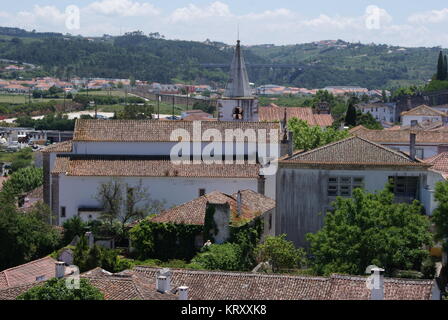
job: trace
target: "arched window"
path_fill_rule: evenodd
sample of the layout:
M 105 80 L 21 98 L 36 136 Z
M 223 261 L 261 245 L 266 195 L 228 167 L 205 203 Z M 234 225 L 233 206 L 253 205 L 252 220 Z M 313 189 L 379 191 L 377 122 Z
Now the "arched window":
M 233 119 L 238 120 L 243 120 L 243 109 L 240 107 L 236 107 L 233 111 Z

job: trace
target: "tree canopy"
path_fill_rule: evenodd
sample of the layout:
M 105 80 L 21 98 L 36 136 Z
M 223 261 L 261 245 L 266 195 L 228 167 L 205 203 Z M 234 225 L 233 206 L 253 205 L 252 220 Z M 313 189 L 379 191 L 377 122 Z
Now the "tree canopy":
M 352 198 L 338 198 L 333 204 L 334 210 L 326 214 L 324 226 L 320 231 L 314 234 L 308 234 L 307 238 L 311 245 L 312 267 L 316 273 L 327 275 L 332 273 L 365 274 L 366 268 L 371 265 L 376 265 L 385 269 L 387 274 L 391 275 L 395 270 L 420 270 L 423 260 L 428 257 L 428 250 L 424 247 L 432 244 L 432 236 L 429 230 L 429 220 L 422 214 L 422 208 L 419 202 L 415 200 L 412 204 L 394 203 L 394 195 L 387 190 L 374 194 L 370 194 L 360 189 L 355 189 Z
M 89 280 L 84 278 L 80 279 L 80 285 L 79 289 L 72 289 L 67 287 L 65 278 L 60 279 L 54 278 L 47 281 L 42 285 L 35 286 L 17 297 L 16 300 L 90 300 L 104 300 L 104 294 L 97 288 L 90 284 Z

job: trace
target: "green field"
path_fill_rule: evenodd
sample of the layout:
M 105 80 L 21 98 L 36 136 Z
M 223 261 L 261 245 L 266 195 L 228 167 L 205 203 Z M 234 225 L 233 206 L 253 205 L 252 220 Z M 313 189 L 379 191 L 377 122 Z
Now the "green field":
M 4 94 L 0 94 L 0 103 L 21 104 L 28 104 L 29 102 L 29 96 L 27 95 L 18 95 Z M 43 99 L 37 98 L 39 99 L 33 99 L 32 97 L 31 102 L 35 103 L 42 102 L 48 102 L 53 100 L 56 101 L 62 101 L 65 99 Z
M 124 105 L 107 105 L 103 106 L 98 106 L 98 111 L 103 112 L 116 112 L 121 111 L 124 109 Z M 160 114 L 171 115 L 173 111 L 173 109 L 172 105 L 164 103 L 160 103 Z M 187 110 L 186 106 L 180 105 L 175 105 L 174 108 L 174 114 L 176 115 L 180 115 L 182 111 Z M 156 113 L 156 115 L 158 111 L 156 102 L 148 102 L 148 104 L 153 106 L 154 113 Z M 190 108 L 191 110 L 191 105 Z M 87 108 L 90 109 L 92 108 Z
M 125 96 L 125 92 L 122 90 L 115 90 L 117 89 L 109 91 L 110 90 L 92 91 L 89 90 L 88 94 L 92 96 L 109 96 L 123 97 Z M 87 95 L 87 91 L 82 91 L 77 94 L 83 95 Z

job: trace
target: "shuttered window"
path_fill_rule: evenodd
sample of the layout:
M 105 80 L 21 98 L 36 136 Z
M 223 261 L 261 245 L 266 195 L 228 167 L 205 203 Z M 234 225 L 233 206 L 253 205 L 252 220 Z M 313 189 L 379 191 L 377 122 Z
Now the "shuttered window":
M 328 186 L 327 193 L 329 197 L 335 197 L 339 196 L 346 197 L 351 197 L 354 189 L 359 188 L 364 188 L 364 177 L 328 177 Z

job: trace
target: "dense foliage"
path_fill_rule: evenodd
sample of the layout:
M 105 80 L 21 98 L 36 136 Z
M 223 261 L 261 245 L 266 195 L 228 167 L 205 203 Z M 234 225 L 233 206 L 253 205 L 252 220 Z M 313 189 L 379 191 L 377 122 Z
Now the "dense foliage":
M 69 289 L 66 284 L 66 279 L 58 279 L 54 278 L 47 281 L 42 285 L 35 286 L 17 297 L 16 300 L 63 300 L 67 301 L 72 300 L 104 300 L 104 295 L 100 290 L 90 284 L 89 279 L 80 279 L 79 289 Z
M 422 206 L 416 200 L 411 204 L 395 203 L 393 194 L 386 190 L 376 194 L 369 194 L 360 189 L 355 189 L 352 198 L 338 198 L 333 204 L 334 210 L 326 214 L 324 227 L 318 232 L 307 236 L 311 244 L 312 266 L 316 273 L 327 275 L 333 273 L 364 274 L 368 266 L 376 265 L 385 269 L 387 274 L 391 275 L 397 270 L 420 270 L 423 260 L 428 257 L 428 251 L 424 247 L 432 244 L 432 236 L 429 230 L 429 220 L 422 213 Z
M 26 167 L 28 168 L 23 168 L 13 173 L 11 177 L 5 183 L 4 181 L 2 192 L 4 193 L 8 193 L 11 195 L 16 197 L 23 194 L 31 191 L 37 188 L 43 184 L 43 170 L 40 168 L 30 167 Z
M 209 246 L 204 248 L 202 252 L 195 256 L 191 261 L 191 265 L 196 268 L 214 270 L 237 271 L 242 271 L 241 267 L 240 260 L 242 253 L 241 248 L 238 244 L 232 243 L 227 243 L 223 244 L 213 244 Z
M 30 212 L 23 213 L 18 211 L 14 205 L 2 202 L 0 209 L 0 270 L 19 265 L 42 257 L 50 253 L 59 247 L 60 241 L 60 233 L 52 226 L 47 223 L 49 219 L 50 212 L 49 208 L 44 205 L 39 205 Z
M 435 198 L 438 203 L 438 207 L 434 210 L 433 215 L 433 221 L 436 227 L 436 240 L 443 240 L 448 247 L 448 182 L 439 182 L 436 186 Z
M 337 130 L 331 127 L 327 128 L 323 128 L 316 126 L 309 126 L 307 122 L 303 120 L 295 118 L 291 118 L 288 123 L 288 129 L 293 132 L 294 136 L 294 143 L 295 149 L 300 150 L 308 151 L 327 144 L 341 140 L 349 136 L 349 132 L 346 130 Z
M 287 240 L 285 234 L 276 237 L 272 236 L 266 238 L 264 242 L 256 247 L 255 252 L 258 262 L 269 262 L 274 272 L 278 272 L 282 269 L 291 269 L 300 268 L 303 264 L 305 260 L 305 251 L 302 249 L 296 249 L 293 243 Z
M 169 224 L 161 223 L 153 223 L 146 219 L 141 222 L 131 229 L 130 236 L 132 246 L 135 250 L 135 256 L 139 259 L 146 260 L 144 259 L 155 258 L 162 260 L 177 259 L 190 260 L 196 254 L 197 250 L 195 246 L 196 236 L 201 235 L 202 230 L 202 226 Z
M 39 119 L 35 120 L 28 116 L 24 116 L 20 117 L 15 121 L 19 127 L 24 127 L 33 128 L 37 130 L 52 130 L 69 131 L 73 131 L 75 124 L 75 120 L 69 119 L 67 115 L 57 114 L 48 114 L 43 119 Z

